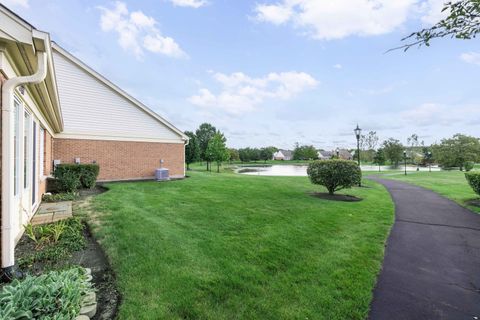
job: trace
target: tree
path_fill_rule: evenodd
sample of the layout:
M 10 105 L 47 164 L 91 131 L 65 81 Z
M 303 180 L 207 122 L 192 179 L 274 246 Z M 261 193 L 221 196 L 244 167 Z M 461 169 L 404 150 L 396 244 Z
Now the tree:
M 240 159 L 238 150 L 231 148 L 227 150 L 229 151 L 229 160 L 232 161 L 239 161 Z
M 379 138 L 376 132 L 377 131 L 370 131 L 365 135 L 361 135 L 360 140 L 360 149 L 364 152 L 361 152 L 361 158 L 365 161 L 373 161 L 373 157 L 377 146 L 379 141 Z M 354 156 L 357 157 L 357 155 Z
M 208 123 L 202 123 L 196 131 L 196 135 L 200 149 L 200 159 L 207 162 L 207 170 L 209 170 L 209 166 L 210 162 L 207 158 L 206 152 L 208 145 L 209 141 L 213 138 L 217 131 L 215 127 Z
M 373 163 L 378 165 L 379 167 L 379 173 L 381 170 L 381 166 L 385 164 L 386 160 L 385 153 L 383 149 L 381 148 L 376 151 L 374 156 L 373 159 Z
M 297 143 L 293 152 L 293 159 L 296 160 L 311 160 L 318 159 L 318 152 L 315 147 L 311 145 L 309 146 L 307 145 L 301 146 Z
M 431 39 L 448 37 L 465 40 L 475 38 L 478 33 L 480 33 L 480 0 L 462 0 L 445 3 L 442 12 L 446 12 L 449 15 L 431 27 L 412 33 L 408 36 L 402 39 L 402 41 L 412 41 L 396 49 L 404 49 L 405 51 L 414 46 L 430 46 Z
M 185 151 L 185 159 L 187 166 L 187 170 L 190 170 L 189 165 L 194 162 L 198 161 L 200 158 L 200 149 L 196 135 L 193 132 L 187 131 L 185 133 L 189 138 L 189 142 L 187 146 L 186 144 Z
M 399 140 L 393 138 L 389 138 L 389 139 L 383 142 L 383 148 L 385 155 L 386 158 L 396 167 L 398 167 L 399 162 L 402 160 L 404 147 L 403 146 Z
M 229 160 L 229 152 L 226 146 L 226 139 L 221 132 L 217 131 L 216 133 L 210 140 L 207 147 L 206 154 L 209 160 L 217 162 L 217 171 L 219 174 L 220 170 L 219 169 L 222 163 L 223 162 Z
M 278 150 L 274 147 L 266 147 L 261 149 L 260 150 L 260 159 L 265 161 L 272 160 L 273 158 L 273 154 Z
M 451 138 L 442 140 L 440 144 L 432 146 L 434 156 L 437 162 L 443 167 L 459 167 L 462 172 L 467 162 L 475 162 L 480 160 L 480 143 L 478 138 L 460 134 L 456 134 Z

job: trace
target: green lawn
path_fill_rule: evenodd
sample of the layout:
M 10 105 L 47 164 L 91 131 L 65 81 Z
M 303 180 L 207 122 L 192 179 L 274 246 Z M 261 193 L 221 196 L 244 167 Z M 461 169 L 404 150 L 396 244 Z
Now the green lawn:
M 366 182 L 371 188 L 352 189 L 345 192 L 365 198 L 363 202 L 351 203 L 326 201 L 310 196 L 308 192 L 322 190 L 301 177 L 255 177 L 224 173 L 189 172 L 190 178 L 166 183 L 146 182 L 109 184 L 110 191 L 95 197 L 93 205 L 99 215 L 100 226 L 94 230 L 110 257 L 123 296 L 119 319 L 360 319 L 364 319 L 367 315 L 376 278 L 381 266 L 385 241 L 393 221 L 393 204 L 386 190 L 377 183 Z
M 399 180 L 415 184 L 434 191 L 446 197 L 451 199 L 464 206 L 466 206 L 465 201 L 473 199 L 479 198 L 468 184 L 465 178 L 465 173 L 458 171 L 441 171 L 439 172 L 409 172 L 407 176 L 400 173 L 396 174 L 390 174 L 382 175 L 382 177 L 392 179 Z M 467 206 L 472 210 L 480 213 L 480 208 L 471 206 Z

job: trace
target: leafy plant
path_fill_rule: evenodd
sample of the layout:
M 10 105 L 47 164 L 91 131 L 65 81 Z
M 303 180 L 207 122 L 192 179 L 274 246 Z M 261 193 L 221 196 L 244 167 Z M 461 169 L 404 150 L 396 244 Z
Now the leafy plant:
M 465 175 L 466 178 L 469 184 L 472 188 L 476 194 L 480 195 L 480 172 L 467 172 Z
M 38 241 L 35 232 L 35 227 L 30 223 L 24 226 L 25 230 L 25 233 L 27 237 L 36 243 L 38 243 Z
M 87 281 L 86 273 L 83 268 L 75 268 L 60 272 L 53 271 L 37 277 L 27 276 L 23 281 L 15 280 L 10 284 L 4 287 L 0 293 L 0 319 L 38 319 L 43 320 L 52 319 L 61 320 L 74 319 L 79 313 L 82 301 L 84 296 L 93 290 L 90 282 Z
M 57 181 L 58 186 L 60 190 L 69 193 L 73 193 L 81 187 L 86 188 L 92 188 L 95 186 L 96 182 L 99 172 L 99 166 L 96 164 L 59 164 L 55 169 L 54 175 Z
M 469 161 L 465 163 L 464 168 L 465 166 L 465 171 L 467 172 L 471 171 L 474 167 L 475 166 L 474 162 Z
M 312 183 L 325 186 L 330 194 L 334 194 L 335 192 L 345 188 L 351 188 L 352 186 L 360 184 L 362 175 L 360 168 L 357 163 L 353 161 L 333 159 L 331 160 L 324 160 L 311 162 L 307 170 L 308 175 Z
M 53 202 L 68 201 L 72 201 L 76 199 L 77 199 L 77 194 L 72 192 L 73 193 L 63 193 L 47 194 L 43 195 L 43 196 L 42 200 L 45 202 Z

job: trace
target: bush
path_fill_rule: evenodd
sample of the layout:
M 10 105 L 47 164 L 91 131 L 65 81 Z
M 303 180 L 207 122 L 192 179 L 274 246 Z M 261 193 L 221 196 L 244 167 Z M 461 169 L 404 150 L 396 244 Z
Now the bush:
M 77 199 L 77 195 L 74 193 L 58 193 L 54 194 L 44 194 L 42 198 L 43 201 L 46 202 L 53 202 L 68 201 L 72 201 L 76 199 Z
M 23 281 L 15 280 L 10 284 L 4 287 L 0 293 L 0 319 L 74 319 L 79 313 L 84 296 L 93 290 L 91 287 L 91 283 L 87 281 L 86 271 L 82 268 L 74 268 L 69 270 L 58 272 L 53 271 L 37 277 L 27 276 Z
M 310 164 L 307 170 L 308 175 L 312 183 L 325 186 L 330 194 L 334 194 L 335 192 L 345 188 L 351 188 L 352 186 L 360 184 L 362 175 L 361 170 L 357 163 L 353 161 L 333 159 L 331 160 L 326 160 L 316 161 Z
M 471 171 L 474 167 L 475 163 L 474 165 L 474 162 L 469 162 L 471 161 L 467 162 L 466 162 L 464 166 L 466 172 L 467 172 Z
M 480 195 L 480 172 L 469 172 L 465 174 L 467 181 L 474 191 L 476 193 L 479 195 Z
M 99 166 L 96 164 L 61 164 L 56 166 L 54 173 L 55 179 L 56 177 L 58 187 L 62 191 L 71 193 L 75 191 L 81 187 L 86 188 L 92 188 L 95 186 L 96 182 L 99 172 Z

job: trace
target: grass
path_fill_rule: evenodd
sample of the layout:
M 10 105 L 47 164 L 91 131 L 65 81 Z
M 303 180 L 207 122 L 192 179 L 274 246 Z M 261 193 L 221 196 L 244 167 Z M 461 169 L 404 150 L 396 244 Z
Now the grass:
M 301 177 L 255 177 L 232 174 L 189 172 L 190 178 L 166 183 L 144 182 L 108 184 L 110 191 L 96 197 L 93 204 L 99 214 L 99 224 L 94 229 L 111 260 L 123 296 L 119 319 L 363 319 L 367 316 L 374 286 L 383 258 L 385 241 L 393 221 L 393 204 L 386 190 L 377 183 L 366 182 L 370 188 L 356 188 L 346 193 L 365 198 L 362 202 L 352 203 L 327 201 L 312 197 L 307 193 L 322 190 Z
M 480 213 L 480 208 L 466 205 L 466 201 L 479 198 L 468 184 L 467 180 L 465 178 L 465 173 L 458 171 L 440 171 L 438 172 L 411 172 L 406 176 L 400 173 L 383 175 L 384 178 L 399 180 L 418 185 L 436 192 L 459 203 L 460 205 L 465 206 L 474 211 Z

